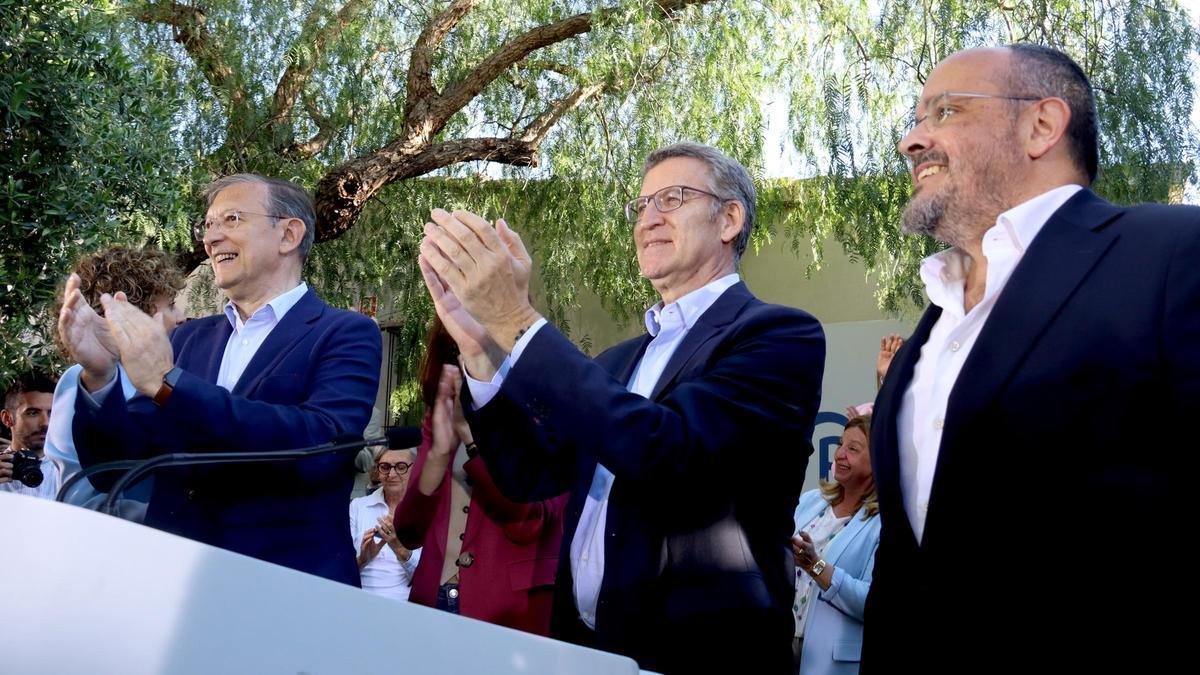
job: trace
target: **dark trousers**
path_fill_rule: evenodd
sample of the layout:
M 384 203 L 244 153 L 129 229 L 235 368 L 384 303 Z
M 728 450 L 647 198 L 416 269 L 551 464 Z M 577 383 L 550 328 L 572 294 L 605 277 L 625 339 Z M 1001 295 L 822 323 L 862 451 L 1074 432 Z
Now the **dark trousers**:
M 449 612 L 455 614 L 460 614 L 459 607 L 459 592 L 457 583 L 446 583 L 439 587 L 436 605 L 437 609 Z

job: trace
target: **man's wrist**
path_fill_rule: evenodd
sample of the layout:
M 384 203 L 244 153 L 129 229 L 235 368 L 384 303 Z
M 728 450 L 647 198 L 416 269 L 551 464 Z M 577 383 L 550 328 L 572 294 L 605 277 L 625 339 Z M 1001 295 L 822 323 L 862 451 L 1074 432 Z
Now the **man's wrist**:
M 462 354 L 463 365 L 467 375 L 481 381 L 490 381 L 500 369 L 506 354 L 499 346 L 493 343 L 490 347 L 474 354 Z
M 514 347 L 524 333 L 543 317 L 532 307 L 528 305 L 500 323 L 493 328 L 489 328 L 489 333 L 493 339 L 506 354 L 512 352 Z

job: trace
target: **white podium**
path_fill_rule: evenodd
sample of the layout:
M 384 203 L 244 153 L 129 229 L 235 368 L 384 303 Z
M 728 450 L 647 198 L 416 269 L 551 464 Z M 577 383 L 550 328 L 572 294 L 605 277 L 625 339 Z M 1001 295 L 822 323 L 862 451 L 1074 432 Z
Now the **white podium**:
M 354 588 L 72 506 L 0 492 L 0 546 L 5 569 L 0 587 L 0 620 L 3 627 L 0 672 L 18 674 L 269 673 L 314 675 L 356 673 L 432 675 L 440 672 L 480 675 L 561 673 L 573 675 L 639 673 L 631 659 L 379 597 Z

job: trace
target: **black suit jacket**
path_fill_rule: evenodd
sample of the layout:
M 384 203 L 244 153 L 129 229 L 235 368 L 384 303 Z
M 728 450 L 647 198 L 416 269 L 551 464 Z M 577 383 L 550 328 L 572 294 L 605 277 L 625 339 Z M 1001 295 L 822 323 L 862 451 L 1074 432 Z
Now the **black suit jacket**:
M 648 335 L 618 345 L 591 361 L 549 324 L 540 330 L 506 378 L 498 397 L 479 411 L 476 427 L 484 433 L 483 453 L 501 488 L 522 499 L 543 498 L 569 490 L 551 631 L 559 638 L 580 640 L 569 551 L 598 461 L 616 475 L 610 496 L 605 531 L 605 569 L 593 637 L 598 648 L 634 656 L 645 667 L 673 672 L 688 669 L 691 662 L 735 652 L 751 663 L 760 652 L 786 653 L 792 626 L 793 565 L 789 540 L 793 527 L 792 516 L 802 484 L 819 397 L 825 352 L 823 332 L 816 320 L 802 311 L 761 303 L 740 282 L 726 291 L 697 321 L 673 355 L 649 399 L 627 391 L 627 384 L 651 339 Z M 752 636 L 742 639 L 737 631 L 753 623 Z
M 1154 205 L 1118 208 L 1084 189 L 1054 213 L 1030 245 L 1005 286 L 952 388 L 921 543 L 916 541 L 902 503 L 896 419 L 920 353 L 941 310 L 932 305 L 895 358 L 875 405 L 871 452 L 882 518 L 881 540 L 865 618 L 864 673 L 914 669 L 963 672 L 1032 663 L 1078 666 L 1092 661 L 1108 667 L 1128 659 L 1144 666 L 1185 646 L 1173 637 L 1180 603 L 1195 596 L 1193 577 L 1170 570 L 1170 549 L 1181 518 L 1189 518 L 1197 441 L 1187 426 L 1200 409 L 1200 208 Z

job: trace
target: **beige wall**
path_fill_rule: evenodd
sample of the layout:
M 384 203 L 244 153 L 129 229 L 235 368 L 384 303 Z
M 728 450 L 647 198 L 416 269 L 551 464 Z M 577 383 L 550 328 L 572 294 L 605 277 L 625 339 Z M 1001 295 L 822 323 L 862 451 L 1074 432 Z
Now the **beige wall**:
M 805 271 L 813 256 L 805 241 L 799 256 L 792 252 L 790 238 L 780 235 L 756 252 L 749 248 L 741 260 L 741 275 L 753 294 L 766 301 L 800 308 L 812 314 L 823 324 L 865 321 L 882 321 L 890 319 L 880 311 L 874 296 L 876 284 L 865 275 L 864 267 L 848 259 L 837 241 L 826 241 L 822 268 L 806 278 Z M 601 306 L 599 299 L 587 289 L 580 289 L 579 308 L 566 316 L 572 328 L 571 337 L 578 343 L 586 336 L 590 341 L 593 354 L 644 331 L 640 318 L 619 326 Z

